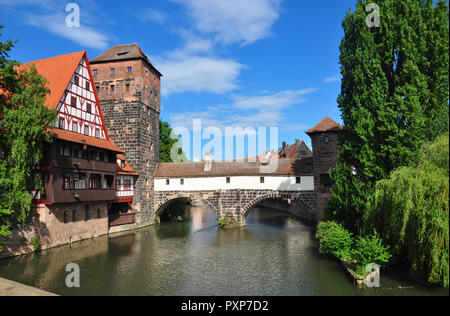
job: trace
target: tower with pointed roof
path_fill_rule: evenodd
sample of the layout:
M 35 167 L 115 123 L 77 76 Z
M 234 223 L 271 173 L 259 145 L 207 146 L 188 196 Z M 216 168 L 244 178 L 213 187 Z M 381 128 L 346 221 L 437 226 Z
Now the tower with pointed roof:
M 330 169 L 336 166 L 338 160 L 339 144 L 338 136 L 339 132 L 343 130 L 342 126 L 327 116 L 317 125 L 306 132 L 310 137 L 312 141 L 313 153 L 313 159 L 314 187 L 316 203 L 316 209 L 315 213 L 319 220 L 323 214 L 323 210 L 328 200 L 332 198 L 331 189 L 332 182 L 329 173 Z
M 137 212 L 137 221 L 138 225 L 150 224 L 153 220 L 152 212 L 153 198 L 153 179 L 156 166 L 159 161 L 159 123 L 161 96 L 160 97 L 161 86 L 160 82 L 162 75 L 152 64 L 147 56 L 137 44 L 128 44 L 113 47 L 91 61 L 94 78 L 105 120 L 110 136 L 118 146 L 125 151 L 125 157 L 130 164 L 140 175 L 137 183 L 133 207 Z

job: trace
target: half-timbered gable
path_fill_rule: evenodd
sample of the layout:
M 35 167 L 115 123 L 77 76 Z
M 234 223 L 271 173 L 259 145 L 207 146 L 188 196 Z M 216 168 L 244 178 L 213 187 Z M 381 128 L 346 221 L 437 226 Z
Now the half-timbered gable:
M 69 83 L 62 96 L 57 108 L 58 114 L 58 120 L 56 124 L 58 128 L 85 135 L 105 140 L 106 138 L 106 132 L 93 81 L 86 57 L 84 56 L 79 63 Z

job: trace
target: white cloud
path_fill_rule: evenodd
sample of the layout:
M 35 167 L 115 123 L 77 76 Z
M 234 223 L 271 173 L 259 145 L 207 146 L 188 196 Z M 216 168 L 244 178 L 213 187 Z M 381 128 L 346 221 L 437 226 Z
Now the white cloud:
M 279 127 L 284 131 L 296 131 L 305 129 L 307 127 L 298 123 L 286 123 L 287 119 L 284 110 L 294 105 L 304 103 L 306 100 L 300 97 L 318 91 L 314 88 L 301 90 L 283 91 L 264 96 L 234 96 L 234 102 L 230 105 L 224 105 L 211 107 L 205 112 L 188 112 L 175 114 L 170 117 L 172 122 L 173 126 L 182 126 L 188 128 L 192 128 L 192 123 L 194 119 L 201 119 L 203 127 L 217 127 L 223 130 L 226 127 Z
M 79 28 L 75 27 L 71 28 L 67 27 L 65 23 L 65 16 L 62 14 L 51 14 L 49 15 L 28 15 L 26 21 L 30 25 L 42 28 L 54 34 L 64 37 L 85 47 L 89 47 L 97 49 L 104 49 L 108 47 L 108 37 L 101 33 L 89 27 L 82 24 Z
M 155 9 L 144 9 L 140 11 L 136 14 L 137 18 L 144 22 L 151 22 L 159 24 L 163 24 L 167 19 L 167 15 L 163 12 Z
M 324 82 L 327 83 L 333 83 L 337 82 L 341 79 L 341 75 L 336 75 L 334 76 L 328 77 L 324 79 Z
M 239 96 L 235 97 L 234 107 L 238 109 L 250 110 L 251 109 L 261 109 L 280 110 L 291 106 L 291 105 L 303 103 L 305 101 L 302 96 L 309 94 L 317 90 L 318 89 L 312 88 L 302 90 L 289 90 L 283 91 L 269 95 L 246 97 Z
M 207 35 L 213 35 L 216 41 L 225 44 L 240 43 L 244 45 L 250 44 L 267 37 L 271 35 L 271 29 L 274 23 L 279 19 L 280 7 L 282 0 L 229 0 L 225 1 L 221 0 L 171 0 L 184 5 L 188 8 L 188 15 L 193 19 L 195 27 L 200 33 Z
M 67 4 L 71 1 L 65 0 L 23 0 L 19 1 L 13 0 L 0 0 L 0 5 L 18 20 L 22 23 L 40 28 L 54 34 L 68 39 L 84 47 L 89 47 L 97 49 L 105 49 L 108 45 L 109 37 L 102 32 L 96 29 L 91 25 L 95 24 L 105 23 L 111 23 L 110 19 L 105 18 L 98 8 L 94 1 L 86 0 L 78 0 L 76 3 L 80 5 L 80 11 L 81 27 L 76 27 L 70 28 L 66 26 L 66 17 L 71 13 L 65 11 Z M 97 13 L 93 15 L 88 8 Z
M 162 94 L 166 96 L 173 93 L 194 92 L 206 92 L 222 94 L 230 91 L 236 88 L 235 82 L 241 70 L 245 66 L 232 60 L 208 57 L 192 56 L 185 56 L 184 58 L 176 59 L 168 59 L 158 61 L 158 57 L 154 60 L 157 67 L 164 75 L 162 86 Z

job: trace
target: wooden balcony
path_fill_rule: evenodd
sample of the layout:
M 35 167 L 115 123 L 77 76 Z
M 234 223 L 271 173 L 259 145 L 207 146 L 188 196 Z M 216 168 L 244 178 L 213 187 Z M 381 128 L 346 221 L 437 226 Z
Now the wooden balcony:
M 109 223 L 110 227 L 122 226 L 123 225 L 134 224 L 135 222 L 135 217 L 136 213 L 132 212 L 132 213 L 121 214 L 117 214 L 109 215 Z

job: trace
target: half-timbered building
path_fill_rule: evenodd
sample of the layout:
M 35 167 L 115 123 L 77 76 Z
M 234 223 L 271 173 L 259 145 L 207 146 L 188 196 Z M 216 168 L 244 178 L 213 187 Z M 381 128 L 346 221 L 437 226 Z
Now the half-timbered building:
M 49 108 L 57 111 L 57 120 L 52 131 L 51 141 L 45 144 L 43 157 L 39 163 L 42 176 L 44 190 L 33 192 L 34 213 L 26 229 L 17 230 L 16 234 L 22 234 L 24 238 L 11 237 L 16 243 L 8 244 L 6 249 L 14 253 L 20 252 L 26 247 L 25 243 L 33 237 L 40 238 L 42 248 L 47 248 L 109 233 L 112 221 L 114 226 L 134 223 L 134 216 L 126 215 L 133 212 L 130 208 L 134 195 L 133 187 L 138 175 L 126 162 L 122 150 L 115 145 L 108 135 L 86 52 L 78 52 L 70 54 L 30 62 L 20 67 L 26 69 L 34 65 L 38 73 L 47 79 L 50 91 L 44 104 Z M 115 212 L 120 209 L 119 217 Z

